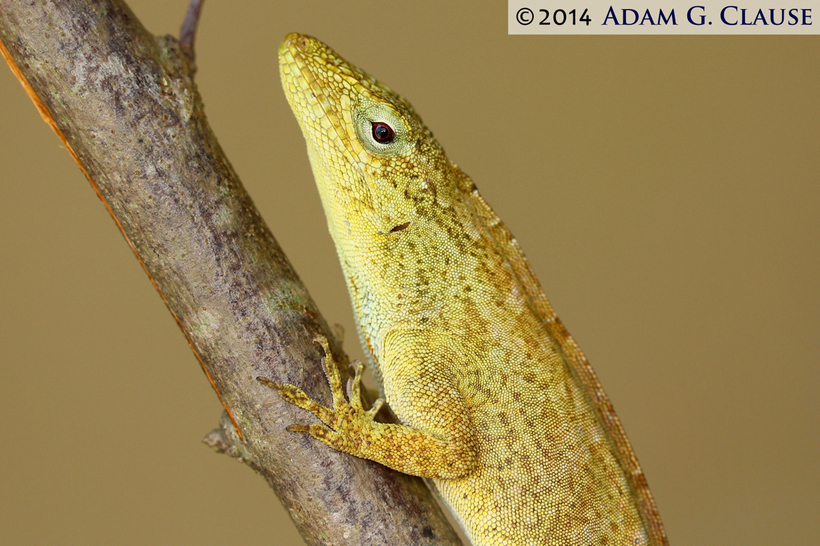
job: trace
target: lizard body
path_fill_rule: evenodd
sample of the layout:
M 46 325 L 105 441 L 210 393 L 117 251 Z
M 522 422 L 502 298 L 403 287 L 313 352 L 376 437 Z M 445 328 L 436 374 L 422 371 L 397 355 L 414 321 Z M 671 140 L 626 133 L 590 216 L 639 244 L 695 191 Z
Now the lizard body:
M 515 239 L 480 196 L 471 179 L 447 159 L 441 147 L 408 102 L 313 38 L 291 33 L 280 48 L 280 71 L 285 93 L 302 130 L 328 222 L 347 281 L 361 337 L 372 359 L 380 391 L 401 424 L 374 422 L 379 403 L 365 411 L 359 398 L 360 364 L 346 401 L 335 361 L 324 342 L 326 371 L 333 391 L 334 408 L 322 407 L 293 385 L 273 385 L 285 399 L 316 414 L 323 424 L 293 425 L 289 429 L 309 433 L 332 447 L 431 480 L 475 546 L 573 545 L 668 545 L 651 493 L 619 421 L 584 356 L 552 310 Z

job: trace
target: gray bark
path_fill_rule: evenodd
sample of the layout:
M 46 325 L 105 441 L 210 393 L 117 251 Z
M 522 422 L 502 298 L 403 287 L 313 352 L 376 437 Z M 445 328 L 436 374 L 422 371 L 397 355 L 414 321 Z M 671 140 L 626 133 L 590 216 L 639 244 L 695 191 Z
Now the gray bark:
M 125 4 L 116 0 L 72 0 L 21 2 L 0 0 L 0 39 L 4 57 L 87 176 L 184 332 L 227 410 L 220 427 L 205 439 L 210 445 L 248 464 L 265 477 L 288 510 L 307 544 L 368 545 L 403 544 L 461 544 L 421 480 L 334 451 L 307 437 L 285 431 L 286 424 L 305 420 L 306 414 L 281 400 L 275 392 L 255 381 L 258 376 L 301 386 L 311 396 L 330 405 L 330 395 L 320 365 L 321 350 L 311 342 L 315 334 L 325 334 L 342 363 L 347 361 L 310 297 L 259 214 L 220 147 L 207 122 L 193 78 L 193 63 L 175 38 L 149 35 Z

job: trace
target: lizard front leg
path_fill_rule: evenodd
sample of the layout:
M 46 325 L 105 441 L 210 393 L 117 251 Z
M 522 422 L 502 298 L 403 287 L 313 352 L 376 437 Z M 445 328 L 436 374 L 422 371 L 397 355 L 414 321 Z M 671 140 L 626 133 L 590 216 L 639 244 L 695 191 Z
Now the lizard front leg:
M 364 409 L 361 399 L 361 380 L 363 365 L 357 361 L 355 376 L 349 385 L 348 400 L 345 395 L 337 362 L 333 357 L 325 336 L 318 336 L 315 341 L 325 350 L 324 369 L 332 392 L 333 408 L 328 408 L 311 399 L 298 387 L 288 384 L 278 384 L 261 377 L 256 380 L 277 390 L 285 400 L 316 415 L 323 423 L 310 425 L 292 424 L 287 429 L 291 431 L 307 433 L 340 451 L 378 462 L 401 472 L 429 478 L 456 478 L 466 476 L 476 467 L 477 450 L 468 415 L 460 396 L 451 381 L 432 389 L 434 383 L 422 377 L 413 378 L 401 391 L 411 393 L 409 403 L 424 411 L 413 413 L 429 417 L 414 420 L 413 426 L 375 422 L 374 417 L 384 401 L 379 398 L 369 410 Z M 459 410 L 447 423 L 435 409 L 441 407 Z

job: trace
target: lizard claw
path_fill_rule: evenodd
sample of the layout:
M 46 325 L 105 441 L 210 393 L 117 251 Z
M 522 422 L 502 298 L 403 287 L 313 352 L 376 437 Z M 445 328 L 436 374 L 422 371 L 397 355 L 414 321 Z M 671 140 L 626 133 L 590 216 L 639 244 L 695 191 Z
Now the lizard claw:
M 354 377 L 347 382 L 347 393 L 351 406 L 358 410 L 363 410 L 363 407 L 361 399 L 361 381 L 364 368 L 363 364 L 359 360 L 351 363 L 355 370 Z
M 286 430 L 290 432 L 308 432 L 310 431 L 310 427 L 306 425 L 298 424 L 292 424 L 288 426 L 287 425 Z
M 258 377 L 257 381 L 276 390 L 285 401 L 309 411 L 318 417 L 323 422 L 329 425 L 335 420 L 335 412 L 314 401 L 301 389 L 291 384 L 281 384 L 275 383 L 269 379 L 262 377 Z
M 343 340 L 345 331 L 342 325 L 336 322 L 333 327 L 333 333 L 341 348 L 343 344 Z
M 287 427 L 287 431 L 302 433 L 309 433 L 311 436 L 339 449 L 345 447 L 346 442 L 344 438 L 335 431 L 323 425 L 316 424 L 310 425 L 293 424 Z
M 381 408 L 385 401 L 383 398 L 377 398 L 374 402 L 371 408 L 365 413 L 369 416 L 372 420 Z
M 261 377 L 256 377 L 256 380 L 260 383 L 269 387 L 276 389 L 280 385 L 275 383 L 271 380 L 267 378 L 263 377 L 259 376 Z
M 325 374 L 331 389 L 333 400 L 333 406 L 337 409 L 345 405 L 344 389 L 342 384 L 341 377 L 338 367 L 338 364 L 332 354 L 327 338 L 320 334 L 314 337 L 313 342 L 318 345 L 323 349 L 325 355 L 322 361 Z

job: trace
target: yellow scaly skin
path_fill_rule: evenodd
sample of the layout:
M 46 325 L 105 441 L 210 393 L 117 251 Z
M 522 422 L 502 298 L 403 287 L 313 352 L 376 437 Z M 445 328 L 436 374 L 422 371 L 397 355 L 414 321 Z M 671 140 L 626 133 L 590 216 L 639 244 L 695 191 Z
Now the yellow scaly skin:
M 293 385 L 273 385 L 285 399 L 316 414 L 323 424 L 293 425 L 289 429 L 307 433 L 341 451 L 381 463 L 400 471 L 430 479 L 475 546 L 574 545 L 667 545 L 667 541 L 652 496 L 620 424 L 587 361 L 556 316 L 513 237 L 480 196 L 470 178 L 451 162 L 408 102 L 310 36 L 290 34 L 280 48 L 280 71 L 285 93 L 304 134 L 311 164 L 355 310 L 359 332 L 372 358 L 381 393 L 401 424 L 385 424 L 372 420 L 378 407 L 365 411 L 359 397 L 360 364 L 347 402 L 336 364 L 323 340 L 334 408 L 321 407 Z M 380 144 L 374 124 L 388 124 L 393 133 L 390 141 L 381 125 Z

